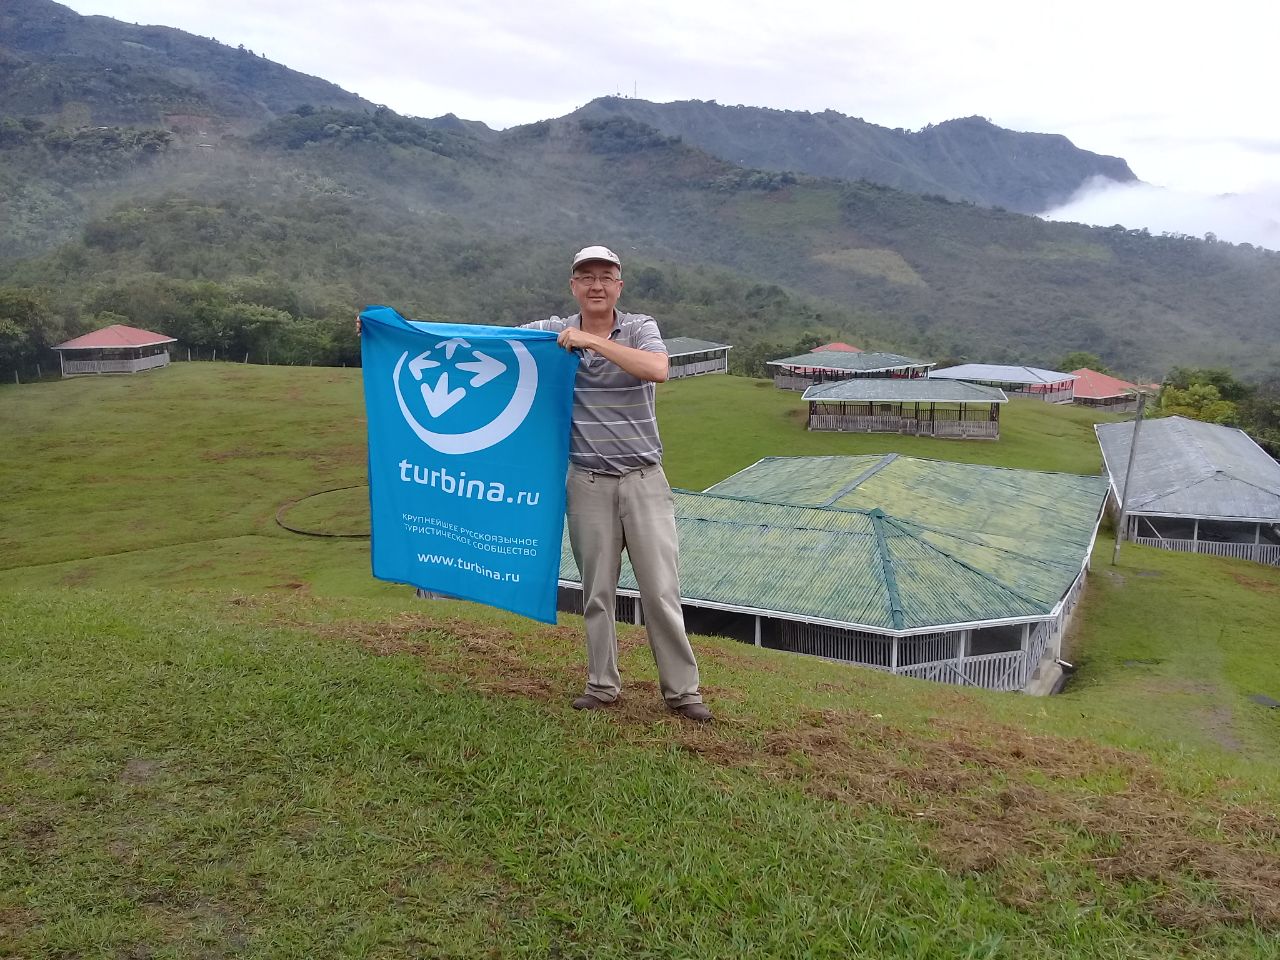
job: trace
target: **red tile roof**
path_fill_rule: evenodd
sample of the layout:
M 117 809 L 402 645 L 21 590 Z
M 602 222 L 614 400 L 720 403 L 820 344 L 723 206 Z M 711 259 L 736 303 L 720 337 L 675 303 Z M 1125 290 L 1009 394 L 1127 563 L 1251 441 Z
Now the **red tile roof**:
M 838 351 L 859 353 L 863 352 L 861 348 L 841 342 L 834 342 L 829 344 L 817 347 L 811 352 L 834 351 Z
M 1086 399 L 1101 399 L 1121 396 L 1143 389 L 1132 383 L 1086 368 L 1081 368 L 1070 372 L 1077 377 L 1074 383 L 1074 397 Z
M 139 347 L 157 344 L 177 342 L 176 339 L 162 334 L 120 324 L 115 324 L 56 345 L 54 349 L 72 349 Z

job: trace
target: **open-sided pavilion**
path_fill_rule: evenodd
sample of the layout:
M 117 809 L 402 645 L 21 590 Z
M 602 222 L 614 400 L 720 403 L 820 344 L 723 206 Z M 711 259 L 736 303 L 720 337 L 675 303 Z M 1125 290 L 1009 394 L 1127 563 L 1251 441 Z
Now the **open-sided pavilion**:
M 1001 389 L 963 382 L 931 379 L 860 378 L 813 385 L 802 396 L 809 404 L 808 429 L 818 431 L 886 432 L 940 437 L 998 439 L 1000 405 L 1008 401 Z
M 833 659 L 918 678 L 1004 690 L 1028 690 L 1052 665 L 1081 592 L 1107 489 L 1105 479 L 889 456 L 767 458 L 700 493 L 676 491 L 676 514 L 681 546 L 681 583 L 686 622 L 691 631 L 729 636 L 757 645 Z M 565 536 L 560 577 L 562 609 L 581 611 L 581 581 Z M 634 574 L 624 561 L 617 605 L 620 620 L 644 621 Z
M 133 373 L 167 365 L 170 361 L 167 345 L 177 340 L 162 334 L 121 324 L 115 324 L 56 345 L 53 349 L 59 352 L 62 376 Z
M 710 341 L 684 337 L 676 337 L 663 339 L 669 357 L 669 379 L 675 379 L 703 374 L 728 372 L 728 352 L 733 346 Z
M 931 378 L 957 380 L 997 387 L 1003 390 L 1009 398 L 1028 398 L 1057 403 L 1070 403 L 1074 397 L 1073 385 L 1076 378 L 1073 374 L 1025 366 L 970 363 L 934 370 L 929 374 Z
M 1138 448 L 1128 489 L 1125 484 L 1134 427 L 1129 421 L 1095 425 L 1110 483 L 1110 503 L 1116 511 L 1123 501 L 1127 509 L 1123 537 L 1136 543 L 1175 551 L 1194 552 L 1252 560 L 1280 566 L 1280 466 L 1242 430 L 1175 416 L 1142 421 L 1138 436 Z

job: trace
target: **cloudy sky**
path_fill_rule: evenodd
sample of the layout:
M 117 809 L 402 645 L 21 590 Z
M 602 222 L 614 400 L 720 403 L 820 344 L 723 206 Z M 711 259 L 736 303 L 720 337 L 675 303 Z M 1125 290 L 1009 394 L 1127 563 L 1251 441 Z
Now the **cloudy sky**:
M 204 5 L 166 0 L 70 0 L 72 9 L 133 22 L 165 24 L 254 50 L 293 68 L 317 75 L 403 113 L 428 117 L 450 112 L 501 127 L 564 114 L 597 96 L 616 92 L 656 101 L 696 99 L 798 110 L 832 109 L 885 126 L 913 128 L 975 113 L 1011 129 L 1065 134 L 1083 149 L 1124 157 L 1149 189 L 1092 192 L 1055 216 L 1199 234 L 1211 229 L 1224 239 L 1280 246 L 1280 112 L 1274 104 L 1280 4 L 1231 0 L 1185 8 L 1156 0 L 1082 0 L 1057 6 L 988 0 L 967 3 L 901 0 L 897 3 L 816 2 L 796 7 L 746 0 L 569 3 L 496 0 L 484 5 L 423 0 L 222 0 Z

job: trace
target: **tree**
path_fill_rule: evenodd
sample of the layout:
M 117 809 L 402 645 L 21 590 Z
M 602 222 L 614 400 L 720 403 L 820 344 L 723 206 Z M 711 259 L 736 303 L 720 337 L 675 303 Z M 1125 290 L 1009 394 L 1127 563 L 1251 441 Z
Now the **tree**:
M 1160 405 L 1163 412 L 1169 415 L 1179 415 L 1215 424 L 1231 424 L 1237 421 L 1238 415 L 1236 404 L 1223 399 L 1217 387 L 1206 383 L 1195 383 L 1184 389 L 1173 386 L 1166 386 L 1161 395 Z
M 1070 371 L 1082 368 L 1087 368 L 1099 373 L 1110 375 L 1113 373 L 1096 354 L 1083 351 L 1074 351 L 1064 356 L 1059 362 L 1057 369 L 1061 371 Z
M 10 287 L 0 287 L 0 366 L 13 369 L 37 363 L 41 352 L 57 341 L 61 329 L 55 317 L 49 312 L 41 298 L 31 291 Z

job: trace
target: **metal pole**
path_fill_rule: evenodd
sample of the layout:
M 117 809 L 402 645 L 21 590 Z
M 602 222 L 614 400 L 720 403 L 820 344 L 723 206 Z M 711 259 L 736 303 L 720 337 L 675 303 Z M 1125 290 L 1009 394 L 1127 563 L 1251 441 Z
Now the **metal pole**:
M 1126 505 L 1129 491 L 1129 485 L 1136 457 L 1140 427 L 1143 419 L 1146 397 L 1146 393 L 1140 393 L 1134 421 L 1134 428 L 1131 440 L 1131 448 L 1126 471 L 1124 484 L 1119 506 L 1120 513 L 1116 526 L 1116 534 L 1112 562 L 1112 566 L 1118 562 L 1121 541 L 1124 534 L 1124 526 L 1127 519 Z

